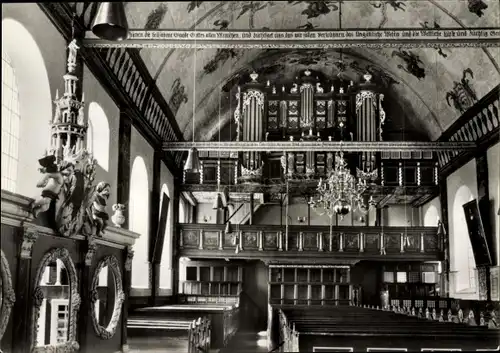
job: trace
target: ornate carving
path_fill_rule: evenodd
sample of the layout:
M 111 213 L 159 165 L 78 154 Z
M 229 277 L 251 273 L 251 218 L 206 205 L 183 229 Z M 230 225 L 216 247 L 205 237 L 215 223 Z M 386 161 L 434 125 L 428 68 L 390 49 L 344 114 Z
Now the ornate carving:
M 240 86 L 238 86 L 238 90 L 236 94 L 236 99 L 237 105 L 235 109 L 234 116 L 235 121 L 237 126 L 237 136 L 236 141 L 239 141 L 241 123 L 240 118 L 241 118 L 240 107 L 240 102 L 241 90 Z
M 36 217 L 40 212 L 45 212 L 49 207 L 51 202 L 55 202 L 55 220 L 59 234 L 66 237 L 81 233 L 86 236 L 99 235 L 103 232 L 109 217 L 105 211 L 106 201 L 109 196 L 110 190 L 108 183 L 102 182 L 94 187 L 95 166 L 97 162 L 90 153 L 83 149 L 76 151 L 67 144 L 64 148 L 63 159 L 57 166 L 54 162 L 56 157 L 50 156 L 42 158 L 39 163 L 44 167 L 40 170 L 44 173 L 43 183 L 39 183 L 38 187 L 44 187 L 41 198 L 32 204 L 33 215 Z M 51 185 L 48 180 L 53 181 Z
M 86 266 L 90 266 L 92 262 L 94 256 L 98 246 L 96 242 L 96 241 L 95 237 L 91 236 L 93 237 L 88 237 L 87 242 L 87 250 L 85 258 L 85 264 Z
M 321 88 L 321 83 L 319 82 L 317 83 L 316 84 L 316 93 L 319 94 L 323 94 L 324 92 L 324 90 L 322 86 Z
M 67 66 L 68 72 L 73 73 L 76 67 L 76 64 L 77 52 L 80 48 L 77 44 L 77 40 L 73 39 L 68 46 L 68 53 Z
M 91 298 L 92 306 L 91 314 L 94 330 L 101 339 L 109 339 L 114 336 L 120 318 L 122 306 L 125 299 L 125 295 L 123 291 L 122 276 L 119 266 L 118 260 L 113 256 L 107 256 L 99 263 L 94 273 L 91 286 L 92 290 L 92 294 Z M 98 295 L 97 290 L 99 279 L 99 273 L 106 265 L 113 274 L 115 293 L 113 313 L 110 321 L 106 327 L 101 326 L 98 321 L 98 318 L 95 314 L 95 305 L 97 305 Z
M 125 267 L 125 271 L 131 271 L 132 266 L 132 262 L 134 254 L 134 252 L 131 246 L 130 246 L 128 247 L 127 248 L 127 252 L 126 259 L 124 267 Z
M 258 168 L 254 170 L 248 169 L 243 166 L 241 166 L 242 173 L 242 177 L 247 178 L 249 177 L 254 178 L 261 178 L 262 176 L 262 174 L 263 162 L 262 165 Z
M 477 100 L 477 95 L 470 82 L 467 78 L 467 74 L 469 74 L 471 78 L 474 78 L 473 72 L 469 67 L 463 71 L 463 75 L 461 81 L 459 82 L 454 81 L 454 88 L 446 93 L 446 100 L 449 106 L 451 106 L 450 101 L 451 100 L 455 109 L 462 113 L 474 105 Z
M 379 125 L 379 140 L 382 141 L 383 141 L 382 135 L 383 131 L 383 126 L 385 122 L 386 116 L 386 114 L 383 108 L 382 103 L 384 99 L 384 94 L 380 94 L 379 97 L 379 118 L 380 116 Z
M 22 243 L 21 247 L 20 256 L 23 259 L 30 259 L 32 254 L 32 250 L 34 245 L 37 240 L 39 235 L 37 231 L 33 229 L 27 228 L 25 228 L 24 231 Z
M 252 99 L 256 99 L 258 105 L 260 109 L 264 109 L 264 93 L 258 90 L 252 89 L 250 89 L 243 93 L 243 114 L 244 114 L 246 110 Z
M 375 97 L 375 93 L 371 91 L 364 91 L 366 90 L 362 91 L 356 95 L 356 110 L 358 110 L 361 106 L 362 105 L 364 100 L 372 98 L 373 100 Z M 373 104 L 377 103 L 374 100 Z
M 74 264 L 67 249 L 61 248 L 55 248 L 46 253 L 42 259 L 37 269 L 34 286 L 33 299 L 34 303 L 33 308 L 33 314 L 31 320 L 31 337 L 32 353 L 36 352 L 40 353 L 53 352 L 75 352 L 80 348 L 76 340 L 76 334 L 77 318 L 81 300 L 79 293 L 79 286 L 77 274 Z M 39 285 L 43 276 L 46 266 L 58 259 L 63 263 L 68 274 L 70 286 L 70 301 L 68 331 L 68 341 L 63 344 L 52 346 L 37 346 L 36 342 L 38 331 L 38 321 L 40 314 L 40 308 L 44 298 L 42 290 Z
M 0 274 L 2 282 L 1 294 L 3 298 L 2 302 L 2 306 L 0 308 L 0 341 L 3 336 L 7 327 L 9 320 L 11 311 L 14 304 L 16 300 L 15 292 L 13 288 L 12 280 L 12 276 L 10 270 L 9 264 L 2 249 L 0 249 Z

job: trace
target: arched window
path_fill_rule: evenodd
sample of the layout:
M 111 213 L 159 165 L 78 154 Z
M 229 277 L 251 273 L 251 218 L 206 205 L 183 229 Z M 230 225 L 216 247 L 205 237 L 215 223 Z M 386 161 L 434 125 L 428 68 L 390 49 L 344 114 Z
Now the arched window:
M 31 197 L 38 195 L 41 190 L 35 186 L 40 176 L 38 172 L 39 165 L 38 160 L 49 146 L 49 121 L 52 115 L 52 101 L 50 85 L 44 59 L 39 47 L 30 32 L 19 22 L 10 18 L 4 18 L 2 22 L 2 154 L 1 187 Z
M 2 155 L 1 188 L 12 192 L 16 192 L 17 173 L 19 154 L 19 138 L 20 118 L 19 95 L 17 83 L 16 73 L 11 59 L 2 47 L 2 111 L 1 115 L 2 125 L 1 129 L 2 133 Z
M 109 168 L 109 158 L 110 132 L 108 119 L 102 107 L 97 102 L 91 102 L 89 106 L 88 115 L 88 122 L 87 147 L 89 151 L 91 151 L 98 164 L 107 172 Z
M 437 207 L 434 205 L 430 205 L 426 212 L 425 213 L 423 223 L 424 226 L 428 226 L 433 227 L 437 226 L 439 219 L 439 213 Z
M 476 270 L 474 257 L 468 231 L 463 205 L 469 201 L 473 200 L 474 196 L 468 186 L 462 185 L 457 191 L 454 198 L 452 212 L 452 219 L 453 225 L 452 232 L 450 232 L 451 258 L 452 271 L 455 273 L 455 288 L 456 292 L 474 293 L 476 290 Z
M 148 175 L 145 163 L 142 157 L 138 156 L 134 160 L 132 168 L 130 183 L 129 214 L 129 229 L 141 235 L 133 245 L 134 255 L 132 265 L 132 281 L 131 279 L 132 288 L 149 288 L 149 263 L 148 259 L 149 233 L 149 194 Z
M 165 184 L 163 184 L 161 194 L 162 196 L 160 202 L 160 211 L 162 208 L 162 204 L 165 199 L 169 200 L 170 204 L 168 210 L 167 219 L 164 238 L 160 268 L 160 280 L 159 287 L 162 289 L 172 289 L 172 232 L 173 234 L 172 213 L 173 215 L 171 208 L 172 204 L 172 200 L 170 198 L 170 192 L 168 186 Z M 168 195 L 168 199 L 163 196 Z

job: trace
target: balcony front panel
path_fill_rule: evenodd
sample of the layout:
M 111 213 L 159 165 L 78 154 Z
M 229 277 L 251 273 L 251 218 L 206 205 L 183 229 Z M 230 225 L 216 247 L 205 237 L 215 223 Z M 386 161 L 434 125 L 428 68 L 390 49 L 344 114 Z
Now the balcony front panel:
M 266 259 L 270 261 L 274 259 L 299 258 L 345 259 L 360 260 L 396 260 L 400 259 L 426 261 L 441 259 L 442 251 L 439 247 L 440 242 L 436 227 L 333 227 L 331 234 L 328 226 L 290 226 L 287 232 L 285 227 L 274 225 L 242 225 L 232 233 L 228 234 L 224 232 L 224 225 L 216 224 L 178 224 L 179 234 L 179 252 L 180 256 L 199 258 L 214 258 L 219 257 L 249 259 L 253 258 Z

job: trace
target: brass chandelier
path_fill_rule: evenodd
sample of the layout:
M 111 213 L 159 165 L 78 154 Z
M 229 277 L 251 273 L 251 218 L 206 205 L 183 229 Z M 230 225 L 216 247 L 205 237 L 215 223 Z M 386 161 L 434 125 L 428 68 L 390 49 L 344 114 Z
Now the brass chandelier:
M 369 211 L 364 201 L 363 193 L 369 188 L 365 178 L 361 178 L 357 179 L 350 173 L 342 151 L 336 153 L 335 158 L 335 164 L 325 181 L 321 177 L 317 189 L 318 199 L 311 198 L 309 203 L 315 212 L 321 215 L 327 214 L 330 218 L 334 215 L 338 215 L 342 218 L 350 212 L 357 210 L 365 214 Z M 370 197 L 369 207 L 374 206 L 374 201 Z

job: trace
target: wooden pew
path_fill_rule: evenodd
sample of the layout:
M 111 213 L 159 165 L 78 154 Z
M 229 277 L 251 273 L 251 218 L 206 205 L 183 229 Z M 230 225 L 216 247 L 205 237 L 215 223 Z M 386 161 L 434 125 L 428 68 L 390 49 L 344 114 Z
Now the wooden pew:
M 408 350 L 419 350 L 423 348 L 460 348 L 464 349 L 493 348 L 499 346 L 499 329 L 486 325 L 474 325 L 473 313 L 469 313 L 470 318 L 464 320 L 463 313 L 456 313 L 462 321 L 440 321 L 436 314 L 432 315 L 428 310 L 424 312 L 409 309 L 381 310 L 351 306 L 347 307 L 338 306 L 317 308 L 294 306 L 277 306 L 275 308 L 280 321 L 278 327 L 283 333 L 279 335 L 280 339 L 291 337 L 296 333 L 301 341 L 294 346 L 286 346 L 289 351 L 297 351 L 300 343 L 300 351 L 312 351 L 314 346 L 325 346 L 325 342 L 331 341 L 332 347 L 339 347 L 339 342 L 343 342 L 343 346 L 365 351 L 370 347 L 397 348 L 408 348 Z
M 132 351 L 143 348 L 163 350 L 165 351 L 183 353 L 201 353 L 210 351 L 210 339 L 211 325 L 210 320 L 206 317 L 191 321 L 167 318 L 153 320 L 147 317 L 134 317 L 127 320 L 128 341 Z
M 147 318 L 152 321 L 161 320 L 169 322 L 169 325 L 176 325 L 176 322 L 184 322 L 184 325 L 201 317 L 207 317 L 211 323 L 211 348 L 219 349 L 226 346 L 228 342 L 234 335 L 238 329 L 239 319 L 239 305 L 222 305 L 200 304 L 179 304 L 177 305 L 171 305 L 156 307 L 150 307 L 137 309 L 129 314 L 129 319 L 140 318 Z

